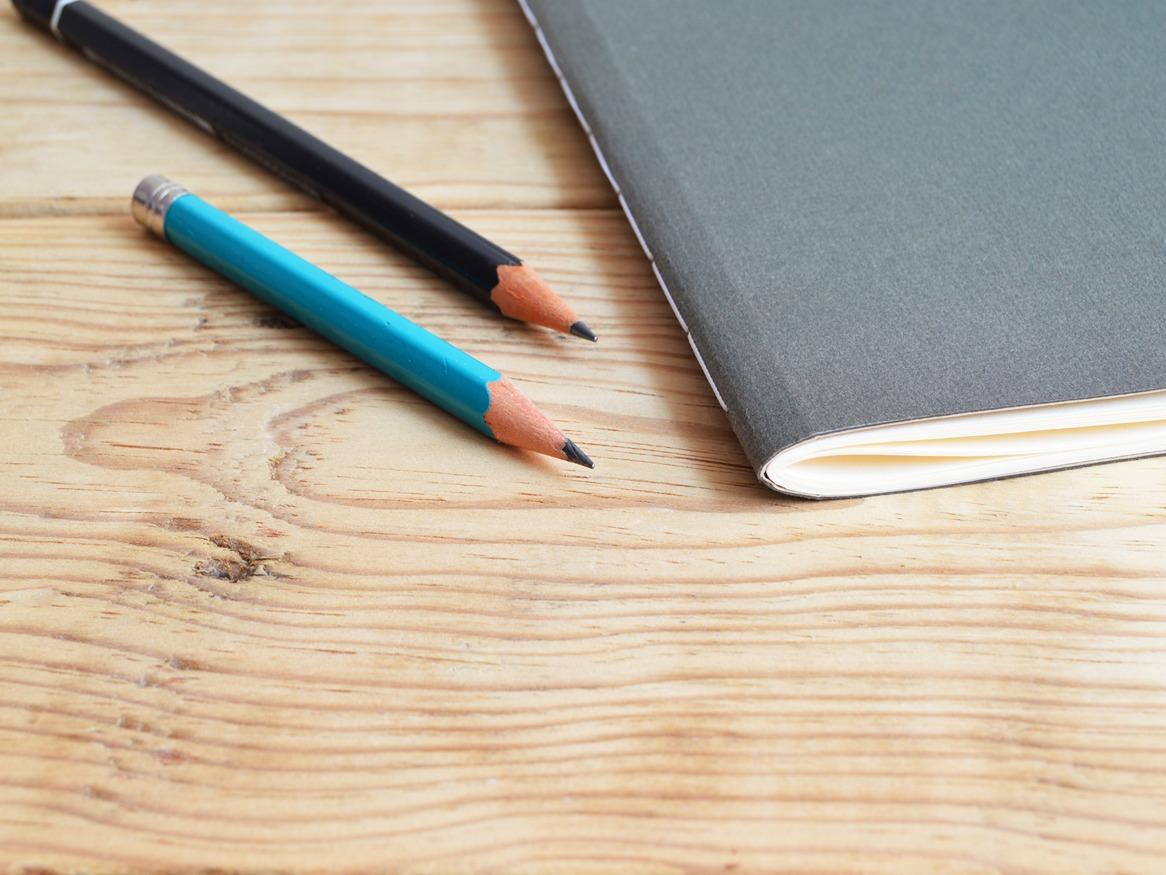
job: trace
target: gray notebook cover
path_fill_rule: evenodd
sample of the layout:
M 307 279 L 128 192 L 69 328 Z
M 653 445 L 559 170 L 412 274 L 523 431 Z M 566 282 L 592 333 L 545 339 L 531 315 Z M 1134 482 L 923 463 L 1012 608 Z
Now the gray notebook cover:
M 701 0 L 528 0 L 523 4 L 593 141 L 752 464 L 759 469 L 777 452 L 808 437 L 858 426 L 1166 388 L 1166 9 L 1159 3 L 1036 2 Z

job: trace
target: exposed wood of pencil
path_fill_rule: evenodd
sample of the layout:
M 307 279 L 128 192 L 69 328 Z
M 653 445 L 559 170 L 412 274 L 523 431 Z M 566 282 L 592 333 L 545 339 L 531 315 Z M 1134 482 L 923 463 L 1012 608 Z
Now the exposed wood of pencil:
M 1166 507 L 1166 459 L 1150 459 L 924 493 L 818 504 L 783 499 L 759 488 L 518 6 L 509 0 L 354 2 L 352 15 L 322 4 L 99 0 L 107 10 L 208 67 L 523 253 L 602 324 L 620 327 L 595 347 L 509 326 L 400 256 L 137 96 L 113 99 L 106 76 L 68 52 L 51 52 L 0 2 L 0 688 L 0 873 L 186 873 L 798 873 L 802 875 L 1159 875 L 1166 852 Z M 598 459 L 585 478 L 467 436 L 464 425 L 140 230 L 128 216 L 125 193 L 150 169 L 167 170 L 259 229 L 499 368 Z
M 484 418 L 498 441 L 513 446 L 573 462 L 590 468 L 594 466 L 588 457 L 569 439 L 524 395 L 508 379 L 504 377 L 488 385 L 490 404 Z
M 491 299 L 503 314 L 514 319 L 539 325 L 594 341 L 596 336 L 587 325 L 580 320 L 575 312 L 550 286 L 534 269 L 524 264 L 510 265 L 498 265 L 498 285 L 491 291 Z

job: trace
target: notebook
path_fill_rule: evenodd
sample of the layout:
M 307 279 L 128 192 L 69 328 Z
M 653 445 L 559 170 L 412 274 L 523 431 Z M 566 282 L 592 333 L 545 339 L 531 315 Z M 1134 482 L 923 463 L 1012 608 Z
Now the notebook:
M 1166 452 L 1166 17 L 1157 3 L 883 0 L 524 0 L 524 9 L 739 440 L 762 481 L 780 491 L 817 498 L 866 495 L 949 485 Z

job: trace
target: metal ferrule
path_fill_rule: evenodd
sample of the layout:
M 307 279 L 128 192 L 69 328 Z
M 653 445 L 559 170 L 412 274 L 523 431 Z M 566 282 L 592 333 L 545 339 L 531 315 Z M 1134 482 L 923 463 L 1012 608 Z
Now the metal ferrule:
M 161 175 L 149 175 L 139 183 L 132 196 L 131 211 L 136 221 L 165 240 L 164 226 L 166 214 L 171 204 L 181 197 L 190 193 L 185 188 Z

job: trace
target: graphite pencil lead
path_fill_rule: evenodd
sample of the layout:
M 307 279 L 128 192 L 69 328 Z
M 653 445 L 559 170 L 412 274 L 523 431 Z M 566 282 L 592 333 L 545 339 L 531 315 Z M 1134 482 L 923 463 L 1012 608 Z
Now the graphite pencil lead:
M 590 457 L 570 439 L 566 439 L 562 449 L 566 459 L 580 465 L 594 470 L 594 464 Z
M 573 323 L 570 327 L 570 334 L 595 342 L 597 341 L 598 337 L 584 322 L 580 320 Z

